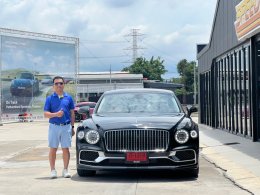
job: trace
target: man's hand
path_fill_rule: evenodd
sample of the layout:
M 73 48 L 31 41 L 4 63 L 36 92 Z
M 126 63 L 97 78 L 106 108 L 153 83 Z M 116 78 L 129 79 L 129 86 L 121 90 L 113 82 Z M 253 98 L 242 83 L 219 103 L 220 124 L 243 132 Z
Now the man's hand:
M 72 129 L 72 133 L 71 131 L 73 137 L 75 135 L 75 131 L 73 127 Z
M 57 117 L 62 117 L 64 114 L 65 113 L 61 110 L 56 113 Z

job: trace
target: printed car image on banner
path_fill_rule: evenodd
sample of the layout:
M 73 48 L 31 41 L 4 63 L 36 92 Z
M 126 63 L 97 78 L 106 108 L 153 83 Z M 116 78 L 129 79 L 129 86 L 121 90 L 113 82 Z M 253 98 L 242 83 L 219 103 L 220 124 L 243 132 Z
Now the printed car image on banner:
M 76 65 L 76 44 L 41 40 L 9 36 L 5 36 L 1 36 L 1 92 L 2 96 L 1 101 L 2 117 L 3 119 L 11 115 L 13 116 L 25 113 L 29 113 L 33 116 L 43 116 L 43 108 L 46 96 L 52 93 L 53 87 L 52 81 L 53 77 L 58 75 L 64 77 L 66 85 L 65 86 L 65 91 L 72 95 L 75 100 L 76 89 L 75 85 Z

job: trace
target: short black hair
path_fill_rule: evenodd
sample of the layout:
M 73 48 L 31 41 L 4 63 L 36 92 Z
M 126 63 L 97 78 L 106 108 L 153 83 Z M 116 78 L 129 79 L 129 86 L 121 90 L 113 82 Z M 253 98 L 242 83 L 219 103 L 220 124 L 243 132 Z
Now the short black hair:
M 60 76 L 55 76 L 53 79 L 53 84 L 55 80 L 58 79 L 62 79 L 64 83 L 64 78 Z

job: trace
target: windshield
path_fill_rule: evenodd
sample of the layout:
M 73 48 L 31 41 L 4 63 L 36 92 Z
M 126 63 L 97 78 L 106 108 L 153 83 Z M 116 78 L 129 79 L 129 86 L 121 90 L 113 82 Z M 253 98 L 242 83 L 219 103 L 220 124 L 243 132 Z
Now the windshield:
M 179 107 L 177 102 L 174 96 L 170 94 L 162 93 L 143 93 L 137 92 L 135 93 L 127 93 L 109 94 L 105 95 L 102 100 L 98 108 L 97 113 L 97 114 L 114 113 L 146 113 L 161 114 L 178 113 L 182 112 Z
M 33 80 L 33 75 L 30 73 L 21 73 L 16 77 L 19 79 L 29 79 Z

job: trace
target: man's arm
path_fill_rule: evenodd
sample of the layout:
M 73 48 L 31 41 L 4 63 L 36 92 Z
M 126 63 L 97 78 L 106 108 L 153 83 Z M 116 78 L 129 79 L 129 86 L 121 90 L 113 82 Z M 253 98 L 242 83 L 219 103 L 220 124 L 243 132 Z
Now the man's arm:
M 57 111 L 59 112 L 53 112 L 55 113 L 50 112 L 51 110 L 51 96 L 48 96 L 45 102 L 44 109 L 44 117 L 49 118 L 58 117 L 62 117 L 64 113 L 63 114 L 63 110 Z
M 71 120 L 72 132 L 72 137 L 75 133 L 74 126 L 75 120 L 75 116 L 74 109 L 73 109 L 71 110 L 70 111 L 70 115 L 71 119 L 69 120 Z
M 63 111 L 61 110 L 59 111 L 54 113 L 48 112 L 50 111 L 45 111 L 44 113 L 44 117 L 49 118 L 58 117 L 62 117 L 63 115 Z

